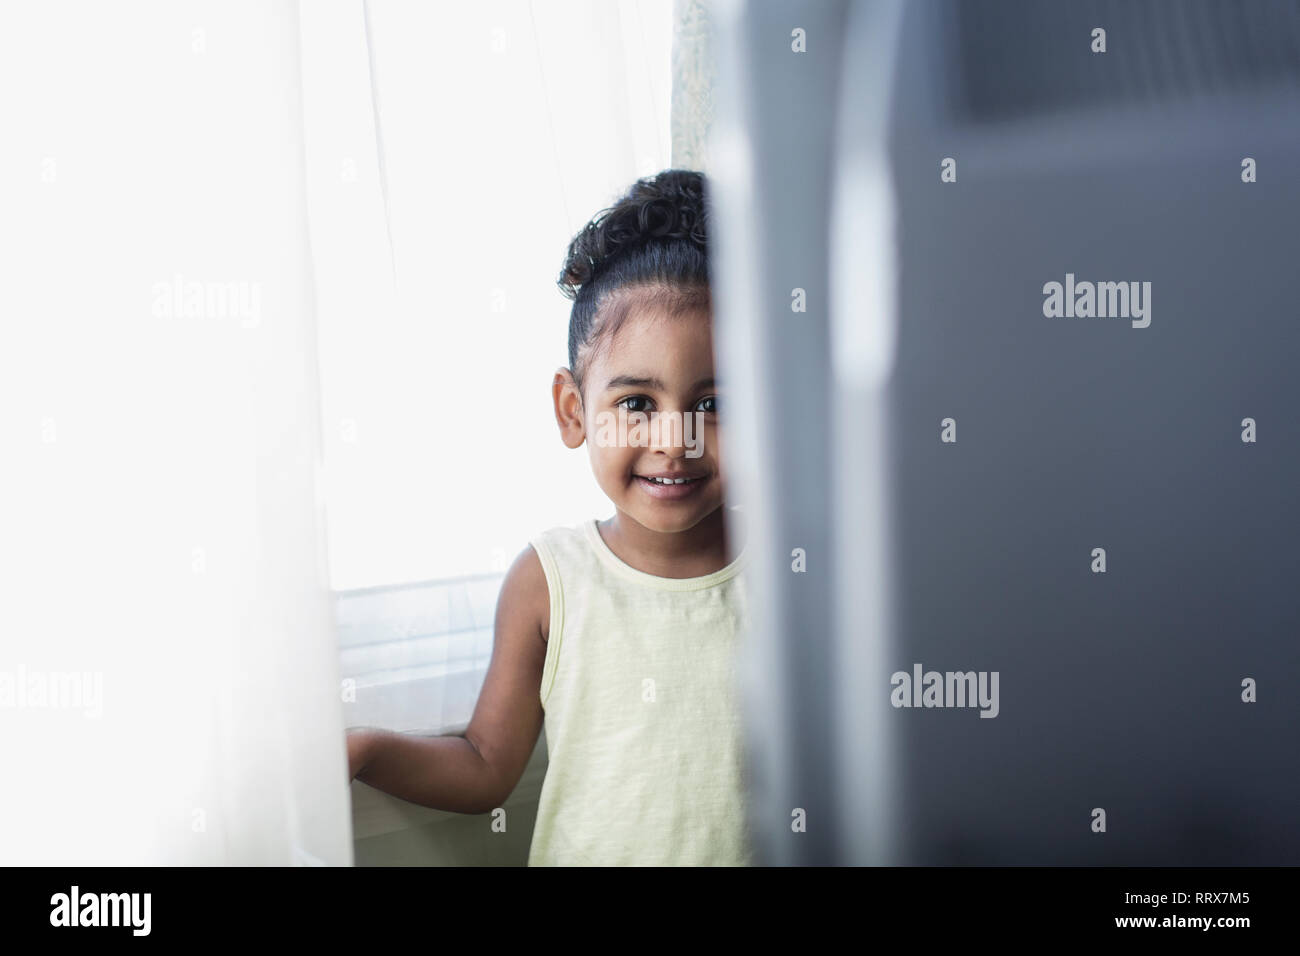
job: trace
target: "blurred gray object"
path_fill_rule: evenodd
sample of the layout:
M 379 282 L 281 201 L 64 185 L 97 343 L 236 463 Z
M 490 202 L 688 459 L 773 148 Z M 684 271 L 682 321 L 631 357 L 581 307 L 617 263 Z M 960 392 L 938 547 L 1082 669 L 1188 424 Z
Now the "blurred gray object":
M 1289 2 L 825 2 L 797 8 L 776 1 L 713 5 L 719 65 L 713 142 L 721 356 L 730 394 L 733 475 L 755 549 L 755 625 L 744 667 L 753 769 L 753 815 L 763 862 L 778 864 L 1007 864 L 1240 865 L 1300 863 L 1300 502 L 1300 391 L 1295 384 L 1300 294 L 1300 4 Z M 890 674 L 924 670 L 999 672 L 1001 701 L 994 720 L 968 708 L 892 708 Z M 1077 280 L 1151 282 L 1148 327 L 1119 318 L 1045 317 L 1044 283 Z M 1256 420 L 1258 442 L 1242 443 L 1243 418 Z M 940 442 L 940 421 L 952 418 L 958 441 Z M 1258 682 L 1258 702 L 1242 702 L 1243 679 Z M 791 311 L 792 289 L 804 289 L 808 311 Z M 1106 573 L 1092 572 L 1093 548 L 1105 548 Z M 791 572 L 795 548 L 806 549 L 807 572 Z M 956 182 L 941 182 L 943 159 L 955 159 Z M 1242 182 L 1244 159 L 1257 164 L 1257 182 Z M 792 51 L 794 29 L 805 30 L 806 53 Z M 1093 832 L 1094 809 L 1106 811 L 1106 833 Z M 1093 52 L 1096 27 L 1105 30 L 1106 52 Z M 790 826 L 802 808 L 807 832 Z

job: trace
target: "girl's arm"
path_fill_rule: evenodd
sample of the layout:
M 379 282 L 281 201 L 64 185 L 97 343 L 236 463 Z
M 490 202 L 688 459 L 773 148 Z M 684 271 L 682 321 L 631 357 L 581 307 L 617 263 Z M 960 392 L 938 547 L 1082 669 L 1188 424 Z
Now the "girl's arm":
M 519 555 L 504 578 L 496 609 L 493 652 L 485 680 L 470 723 L 463 736 L 426 737 L 369 729 L 350 730 L 347 739 L 349 773 L 369 785 L 411 802 L 436 809 L 466 813 L 486 813 L 501 805 L 516 786 L 538 740 L 544 717 L 539 695 L 549 627 L 549 597 L 540 561 L 530 546 Z

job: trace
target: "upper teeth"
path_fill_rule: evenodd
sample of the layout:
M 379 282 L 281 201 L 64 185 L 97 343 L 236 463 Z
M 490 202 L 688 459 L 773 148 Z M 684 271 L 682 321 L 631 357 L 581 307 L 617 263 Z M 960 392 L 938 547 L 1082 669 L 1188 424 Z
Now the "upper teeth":
M 676 478 L 678 479 L 667 478 L 649 477 L 649 479 L 657 483 L 666 484 L 674 484 L 683 483 L 694 479 L 688 478 Z

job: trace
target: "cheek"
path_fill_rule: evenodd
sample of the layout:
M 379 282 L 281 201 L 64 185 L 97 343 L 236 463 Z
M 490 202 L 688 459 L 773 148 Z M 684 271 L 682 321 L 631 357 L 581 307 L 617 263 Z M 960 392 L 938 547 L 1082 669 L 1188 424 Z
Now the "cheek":
M 723 461 L 722 449 L 720 442 L 721 438 L 720 431 L 715 424 L 707 424 L 704 430 L 704 440 L 706 452 L 720 471 Z
M 631 469 L 633 457 L 628 454 L 631 449 L 614 446 L 604 447 L 593 445 L 591 451 L 591 458 L 593 469 L 605 482 L 620 482 L 627 476 Z

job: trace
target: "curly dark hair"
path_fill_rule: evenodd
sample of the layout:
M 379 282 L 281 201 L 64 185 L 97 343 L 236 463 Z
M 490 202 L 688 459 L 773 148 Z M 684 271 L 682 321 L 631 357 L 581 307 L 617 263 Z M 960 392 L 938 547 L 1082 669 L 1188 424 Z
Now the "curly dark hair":
M 557 285 L 566 297 L 573 299 L 568 336 L 569 367 L 581 392 L 583 376 L 595 339 L 606 339 L 622 324 L 634 305 L 678 314 L 711 307 L 708 240 L 709 207 L 707 181 L 701 172 L 671 169 L 637 180 L 615 204 L 597 214 L 571 241 Z

